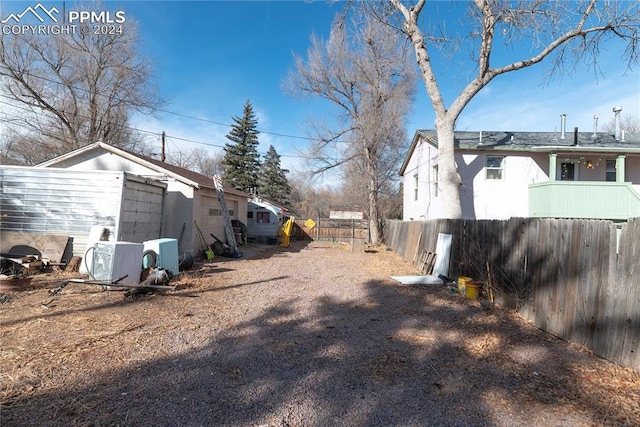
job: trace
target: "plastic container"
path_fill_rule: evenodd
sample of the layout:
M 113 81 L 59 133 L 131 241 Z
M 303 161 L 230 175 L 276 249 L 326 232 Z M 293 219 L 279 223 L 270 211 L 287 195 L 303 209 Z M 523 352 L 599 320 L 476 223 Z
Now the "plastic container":
M 472 283 L 473 279 L 469 277 L 461 276 L 462 277 L 458 277 L 458 293 L 464 295 L 465 293 L 464 289 L 465 289 L 467 284 Z
M 179 271 L 179 260 L 177 239 L 167 238 L 161 238 L 143 242 L 145 251 L 152 250 L 156 253 L 157 257 L 155 267 L 160 267 L 171 272 L 174 275 L 178 275 Z
M 471 282 L 466 284 L 466 288 L 465 295 L 467 298 L 474 299 L 478 298 L 480 296 L 480 292 L 482 287 L 482 283 L 480 282 Z

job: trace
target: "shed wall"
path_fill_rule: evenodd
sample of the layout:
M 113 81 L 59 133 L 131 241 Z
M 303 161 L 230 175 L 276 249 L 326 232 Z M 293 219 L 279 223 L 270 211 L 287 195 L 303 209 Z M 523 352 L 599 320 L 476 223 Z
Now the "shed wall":
M 147 180 L 122 172 L 94 171 L 78 171 L 48 168 L 8 167 L 0 167 L 0 210 L 2 217 L 0 224 L 0 231 L 9 231 L 46 234 L 65 234 L 71 237 L 70 254 L 83 257 L 90 229 L 96 224 L 115 228 L 117 240 L 142 241 L 159 237 L 161 232 L 164 185 L 158 181 Z M 140 213 L 140 218 L 134 219 L 134 213 Z

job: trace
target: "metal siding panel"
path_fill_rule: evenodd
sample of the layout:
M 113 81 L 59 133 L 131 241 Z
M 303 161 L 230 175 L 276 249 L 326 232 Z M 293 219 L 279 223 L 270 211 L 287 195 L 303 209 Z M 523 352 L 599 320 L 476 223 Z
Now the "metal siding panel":
M 149 212 L 142 222 L 139 218 L 137 223 L 146 223 L 140 229 L 145 236 L 140 242 L 151 236 L 158 237 L 160 228 L 163 195 L 164 189 L 161 184 L 153 182 L 134 182 L 134 177 L 123 172 L 105 171 L 81 171 L 47 168 L 9 167 L 0 167 L 0 230 L 34 233 L 52 233 L 69 235 L 72 239 L 73 255 L 83 256 L 91 226 L 101 225 L 114 227 L 121 218 L 120 209 L 125 181 L 140 192 L 145 188 L 151 189 L 157 199 L 152 208 L 150 204 L 146 208 Z M 151 218 L 152 211 L 157 212 L 157 218 Z
M 164 191 L 163 187 L 151 185 L 149 182 L 138 182 L 132 179 L 127 179 L 123 191 L 123 201 L 121 219 L 122 230 L 121 235 L 123 240 L 138 242 L 154 239 L 161 237 L 161 226 Z

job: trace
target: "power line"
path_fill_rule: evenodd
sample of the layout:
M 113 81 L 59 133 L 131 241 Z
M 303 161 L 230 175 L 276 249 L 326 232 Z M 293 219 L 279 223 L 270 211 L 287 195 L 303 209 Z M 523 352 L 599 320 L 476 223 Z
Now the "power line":
M 166 134 L 166 137 L 176 140 L 195 144 L 224 149 L 225 145 L 216 144 L 187 138 L 173 135 Z M 162 133 L 147 130 L 127 125 L 120 125 L 129 130 L 151 135 L 156 137 L 160 137 Z M 0 104 L 6 105 L 16 109 L 33 113 L 31 109 L 6 102 L 0 100 Z M 308 156 L 283 154 L 279 154 L 280 157 L 307 159 L 311 159 L 314 157 Z M 16 115 L 10 116 L 5 111 L 4 116 L 14 119 L 24 119 L 24 117 Z M 13 100 L 13 98 L 4 94 L 0 94 L 0 97 L 7 98 Z M 79 117 L 86 119 L 88 118 L 81 115 Z M 56 135 L 48 135 L 54 137 Z M 266 153 L 261 153 L 259 154 L 263 155 Z M 32 138 L 31 140 L 35 142 Z
M 167 114 L 189 119 L 231 128 L 233 127 L 233 125 L 199 117 L 197 117 L 160 108 L 153 108 L 153 110 Z M 318 138 L 287 134 L 283 133 L 257 130 L 262 134 L 309 141 L 322 142 L 322 140 Z M 42 76 L 35 75 L 25 71 L 23 74 L 30 77 L 54 84 L 72 88 L 75 90 L 85 92 L 91 92 L 87 89 L 82 87 L 72 86 L 68 86 L 61 82 Z M 3 69 L 10 69 L 4 65 L 0 65 Z M 101 93 L 98 93 L 98 96 L 107 97 Z M 13 98 L 7 97 L 13 99 Z

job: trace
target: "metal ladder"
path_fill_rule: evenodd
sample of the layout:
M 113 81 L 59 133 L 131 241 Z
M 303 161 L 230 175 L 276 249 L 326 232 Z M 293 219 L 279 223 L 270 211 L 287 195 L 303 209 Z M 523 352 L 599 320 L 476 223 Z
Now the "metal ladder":
M 218 175 L 214 175 L 213 179 L 219 203 L 223 216 L 223 222 L 225 233 L 231 254 L 236 257 L 241 257 L 242 255 L 238 248 L 231 220 L 228 213 L 221 177 Z

